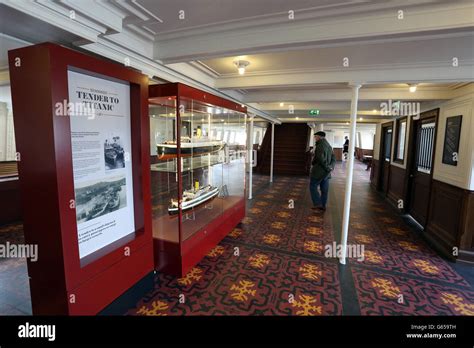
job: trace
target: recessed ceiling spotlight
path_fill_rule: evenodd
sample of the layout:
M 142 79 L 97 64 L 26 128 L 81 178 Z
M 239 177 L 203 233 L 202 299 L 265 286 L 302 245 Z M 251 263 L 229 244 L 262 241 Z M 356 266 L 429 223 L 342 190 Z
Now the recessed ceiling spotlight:
M 375 113 L 378 111 L 375 109 L 373 109 L 372 112 Z
M 409 84 L 409 91 L 412 93 L 416 92 L 417 88 L 417 84 Z
M 281 101 L 279 105 L 281 106 L 279 107 L 281 107 L 285 106 L 284 105 L 283 101 L 282 103 Z
M 296 120 L 299 120 L 299 117 L 296 117 Z
M 234 64 L 237 68 L 240 75 L 243 75 L 245 72 L 247 66 L 250 65 L 250 62 L 243 60 L 238 60 L 233 62 Z
M 363 119 L 364 118 L 360 117 L 359 120 L 362 121 Z

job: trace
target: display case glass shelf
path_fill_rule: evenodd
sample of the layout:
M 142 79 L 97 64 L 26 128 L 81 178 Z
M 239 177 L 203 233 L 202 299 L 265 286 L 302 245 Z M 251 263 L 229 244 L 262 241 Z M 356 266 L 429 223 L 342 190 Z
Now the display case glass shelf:
M 152 204 L 153 214 L 153 234 L 155 239 L 156 267 L 172 273 L 183 275 L 190 266 L 201 258 L 243 218 L 245 207 L 246 125 L 246 109 L 238 104 L 179 83 L 150 86 L 149 101 Z

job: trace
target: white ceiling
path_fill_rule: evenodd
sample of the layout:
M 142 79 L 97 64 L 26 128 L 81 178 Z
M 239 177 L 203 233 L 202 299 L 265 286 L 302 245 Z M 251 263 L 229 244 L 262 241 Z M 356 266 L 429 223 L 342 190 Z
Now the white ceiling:
M 372 110 L 388 99 L 416 101 L 427 107 L 472 90 L 474 78 L 474 2 L 470 0 L 387 0 L 383 1 L 345 0 L 112 0 L 96 1 L 92 0 L 30 1 L 3 0 L 0 10 L 0 19 L 7 34 L 32 42 L 53 41 L 72 46 L 121 62 L 128 58 L 132 66 L 155 78 L 186 83 L 249 105 L 251 112 L 272 120 L 278 117 L 286 121 L 299 117 L 303 122 L 309 108 L 321 108 L 324 118 L 344 121 L 348 118 L 351 95 L 349 83 L 361 83 L 359 110 L 369 120 L 381 120 Z M 239 76 L 233 63 L 238 58 L 251 62 L 244 76 Z M 279 106 L 280 101 L 295 107 L 295 114 L 290 114 Z M 409 94 L 407 83 L 419 83 L 417 92 Z M 349 67 L 342 64 L 346 56 L 349 60 Z M 184 11 L 184 19 L 179 19 L 180 11 Z M 289 11 L 294 11 L 294 18 L 289 18 Z M 453 67 L 454 57 L 459 64 Z M 76 13 L 71 21 L 70 12 Z
M 277 16 L 287 18 L 289 9 L 299 13 L 314 10 L 343 8 L 360 4 L 362 1 L 354 0 L 237 0 L 138 0 L 126 2 L 132 5 L 138 5 L 142 7 L 152 15 L 151 19 L 144 20 L 138 23 L 159 35 L 188 30 L 193 30 L 226 23 L 245 23 L 246 21 Z M 184 20 L 179 17 L 180 11 L 184 11 Z M 375 3 L 376 1 L 364 1 Z M 117 6 L 122 6 L 119 2 Z
M 279 52 L 251 55 L 235 56 L 205 60 L 201 62 L 220 75 L 239 75 L 233 62 L 237 60 L 242 59 L 250 62 L 245 74 L 267 73 L 284 71 L 288 72 L 312 69 L 317 70 L 343 68 L 343 60 L 346 56 L 349 60 L 349 68 L 375 68 L 379 66 L 400 66 L 423 63 L 442 64 L 451 65 L 452 57 L 457 57 L 460 62 L 472 60 L 474 47 L 473 36 L 465 33 L 461 36 L 437 39 L 423 39 L 398 42 L 393 42 L 388 45 L 382 42 L 352 45 L 346 45 L 338 47 L 313 48 L 300 50 Z

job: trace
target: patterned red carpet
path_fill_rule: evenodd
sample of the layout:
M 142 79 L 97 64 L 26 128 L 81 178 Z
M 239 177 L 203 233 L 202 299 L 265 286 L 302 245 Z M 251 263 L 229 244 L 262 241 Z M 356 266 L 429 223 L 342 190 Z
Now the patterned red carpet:
M 324 214 L 312 212 L 309 208 L 308 178 L 278 177 L 270 187 L 266 177 L 256 177 L 257 194 L 249 207 L 246 219 L 184 278 L 179 279 L 161 274 L 156 274 L 155 289 L 146 295 L 128 314 L 137 315 L 336 315 L 344 314 L 367 315 L 474 315 L 474 294 L 472 286 L 447 263 L 426 245 L 405 223 L 400 216 L 369 188 L 368 173 L 363 165 L 357 164 L 355 169 L 349 243 L 365 244 L 365 258 L 362 262 L 352 259 L 344 272 L 336 259 L 324 257 L 324 246 L 338 239 L 342 213 L 345 173 L 343 165 L 338 165 L 333 179 L 328 212 Z M 294 209 L 290 208 L 290 202 L 294 202 Z M 234 254 L 238 247 L 238 257 Z
M 155 275 L 154 288 L 121 314 L 136 315 L 474 315 L 474 290 L 472 286 L 472 268 L 466 268 L 444 261 L 407 225 L 402 218 L 369 187 L 365 166 L 357 163 L 354 175 L 352 209 L 349 236 L 349 242 L 365 246 L 364 261 L 350 260 L 347 266 L 341 266 L 336 258 L 324 256 L 324 246 L 339 238 L 343 203 L 345 172 L 343 165 L 338 165 L 331 181 L 328 211 L 324 214 L 311 211 L 307 177 L 277 177 L 272 185 L 268 185 L 268 177 L 254 177 L 255 198 L 249 203 L 247 218 L 184 277 L 179 279 L 159 273 Z M 26 285 L 26 268 L 19 261 L 2 268 L 8 261 L 0 261 L 0 314 L 19 314 L 29 310 L 24 306 L 25 296 L 19 292 L 23 300 L 5 297 L 5 282 L 9 282 L 8 293 Z M 463 270 L 470 282 L 458 273 L 455 268 Z M 9 299 L 23 304 L 6 306 Z M 8 234 L 0 229 L 0 237 Z

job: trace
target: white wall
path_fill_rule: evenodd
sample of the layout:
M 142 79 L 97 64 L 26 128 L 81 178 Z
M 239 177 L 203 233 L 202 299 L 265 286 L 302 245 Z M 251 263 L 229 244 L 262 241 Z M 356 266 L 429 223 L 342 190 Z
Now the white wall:
M 464 189 L 470 190 L 474 190 L 474 116 L 473 112 L 474 108 L 474 92 L 469 93 L 454 99 L 430 107 L 429 109 L 441 108 L 439 116 L 433 172 L 433 179 Z M 447 117 L 454 116 L 463 115 L 462 121 L 460 143 L 458 155 L 458 165 L 454 166 L 443 164 L 442 160 Z M 412 118 L 408 116 L 408 122 L 407 135 L 405 149 L 405 159 L 404 164 L 393 162 L 393 157 L 395 141 L 392 141 L 392 150 L 391 163 L 392 165 L 406 169 L 407 158 L 408 154 L 408 140 L 411 135 L 410 132 Z M 374 158 L 378 160 L 380 157 L 380 143 L 381 125 L 379 124 L 376 129 L 374 152 Z M 396 134 L 396 122 L 394 122 L 394 137 Z
M 327 130 L 326 132 L 325 130 L 326 135 L 326 139 L 331 146 L 331 147 L 335 148 L 339 147 L 335 144 L 335 132 L 331 130 Z M 338 146 L 340 147 L 342 146 Z
M 438 126 L 435 157 L 433 179 L 440 181 L 468 190 L 474 190 L 474 122 L 473 118 L 474 100 L 474 92 L 462 97 L 454 99 L 440 105 L 440 114 L 438 122 Z M 462 115 L 461 133 L 457 167 L 441 163 L 442 160 L 447 117 L 453 116 Z
M 368 150 L 370 150 L 374 148 L 374 132 L 361 131 L 360 133 L 359 131 L 360 137 L 360 148 Z
M 344 143 L 344 137 L 346 133 L 345 134 L 344 130 L 338 130 L 334 131 L 334 136 L 333 145 L 331 145 L 335 148 L 342 148 Z
M 333 148 L 343 148 L 346 136 L 350 138 L 350 131 L 348 126 L 341 127 L 340 125 L 335 126 L 333 125 L 326 125 L 326 139 Z M 374 148 L 373 138 L 375 133 L 375 125 L 368 125 L 364 124 L 357 127 L 356 132 L 356 138 L 352 140 L 355 141 L 356 147 L 359 147 L 363 149 L 370 150 Z

